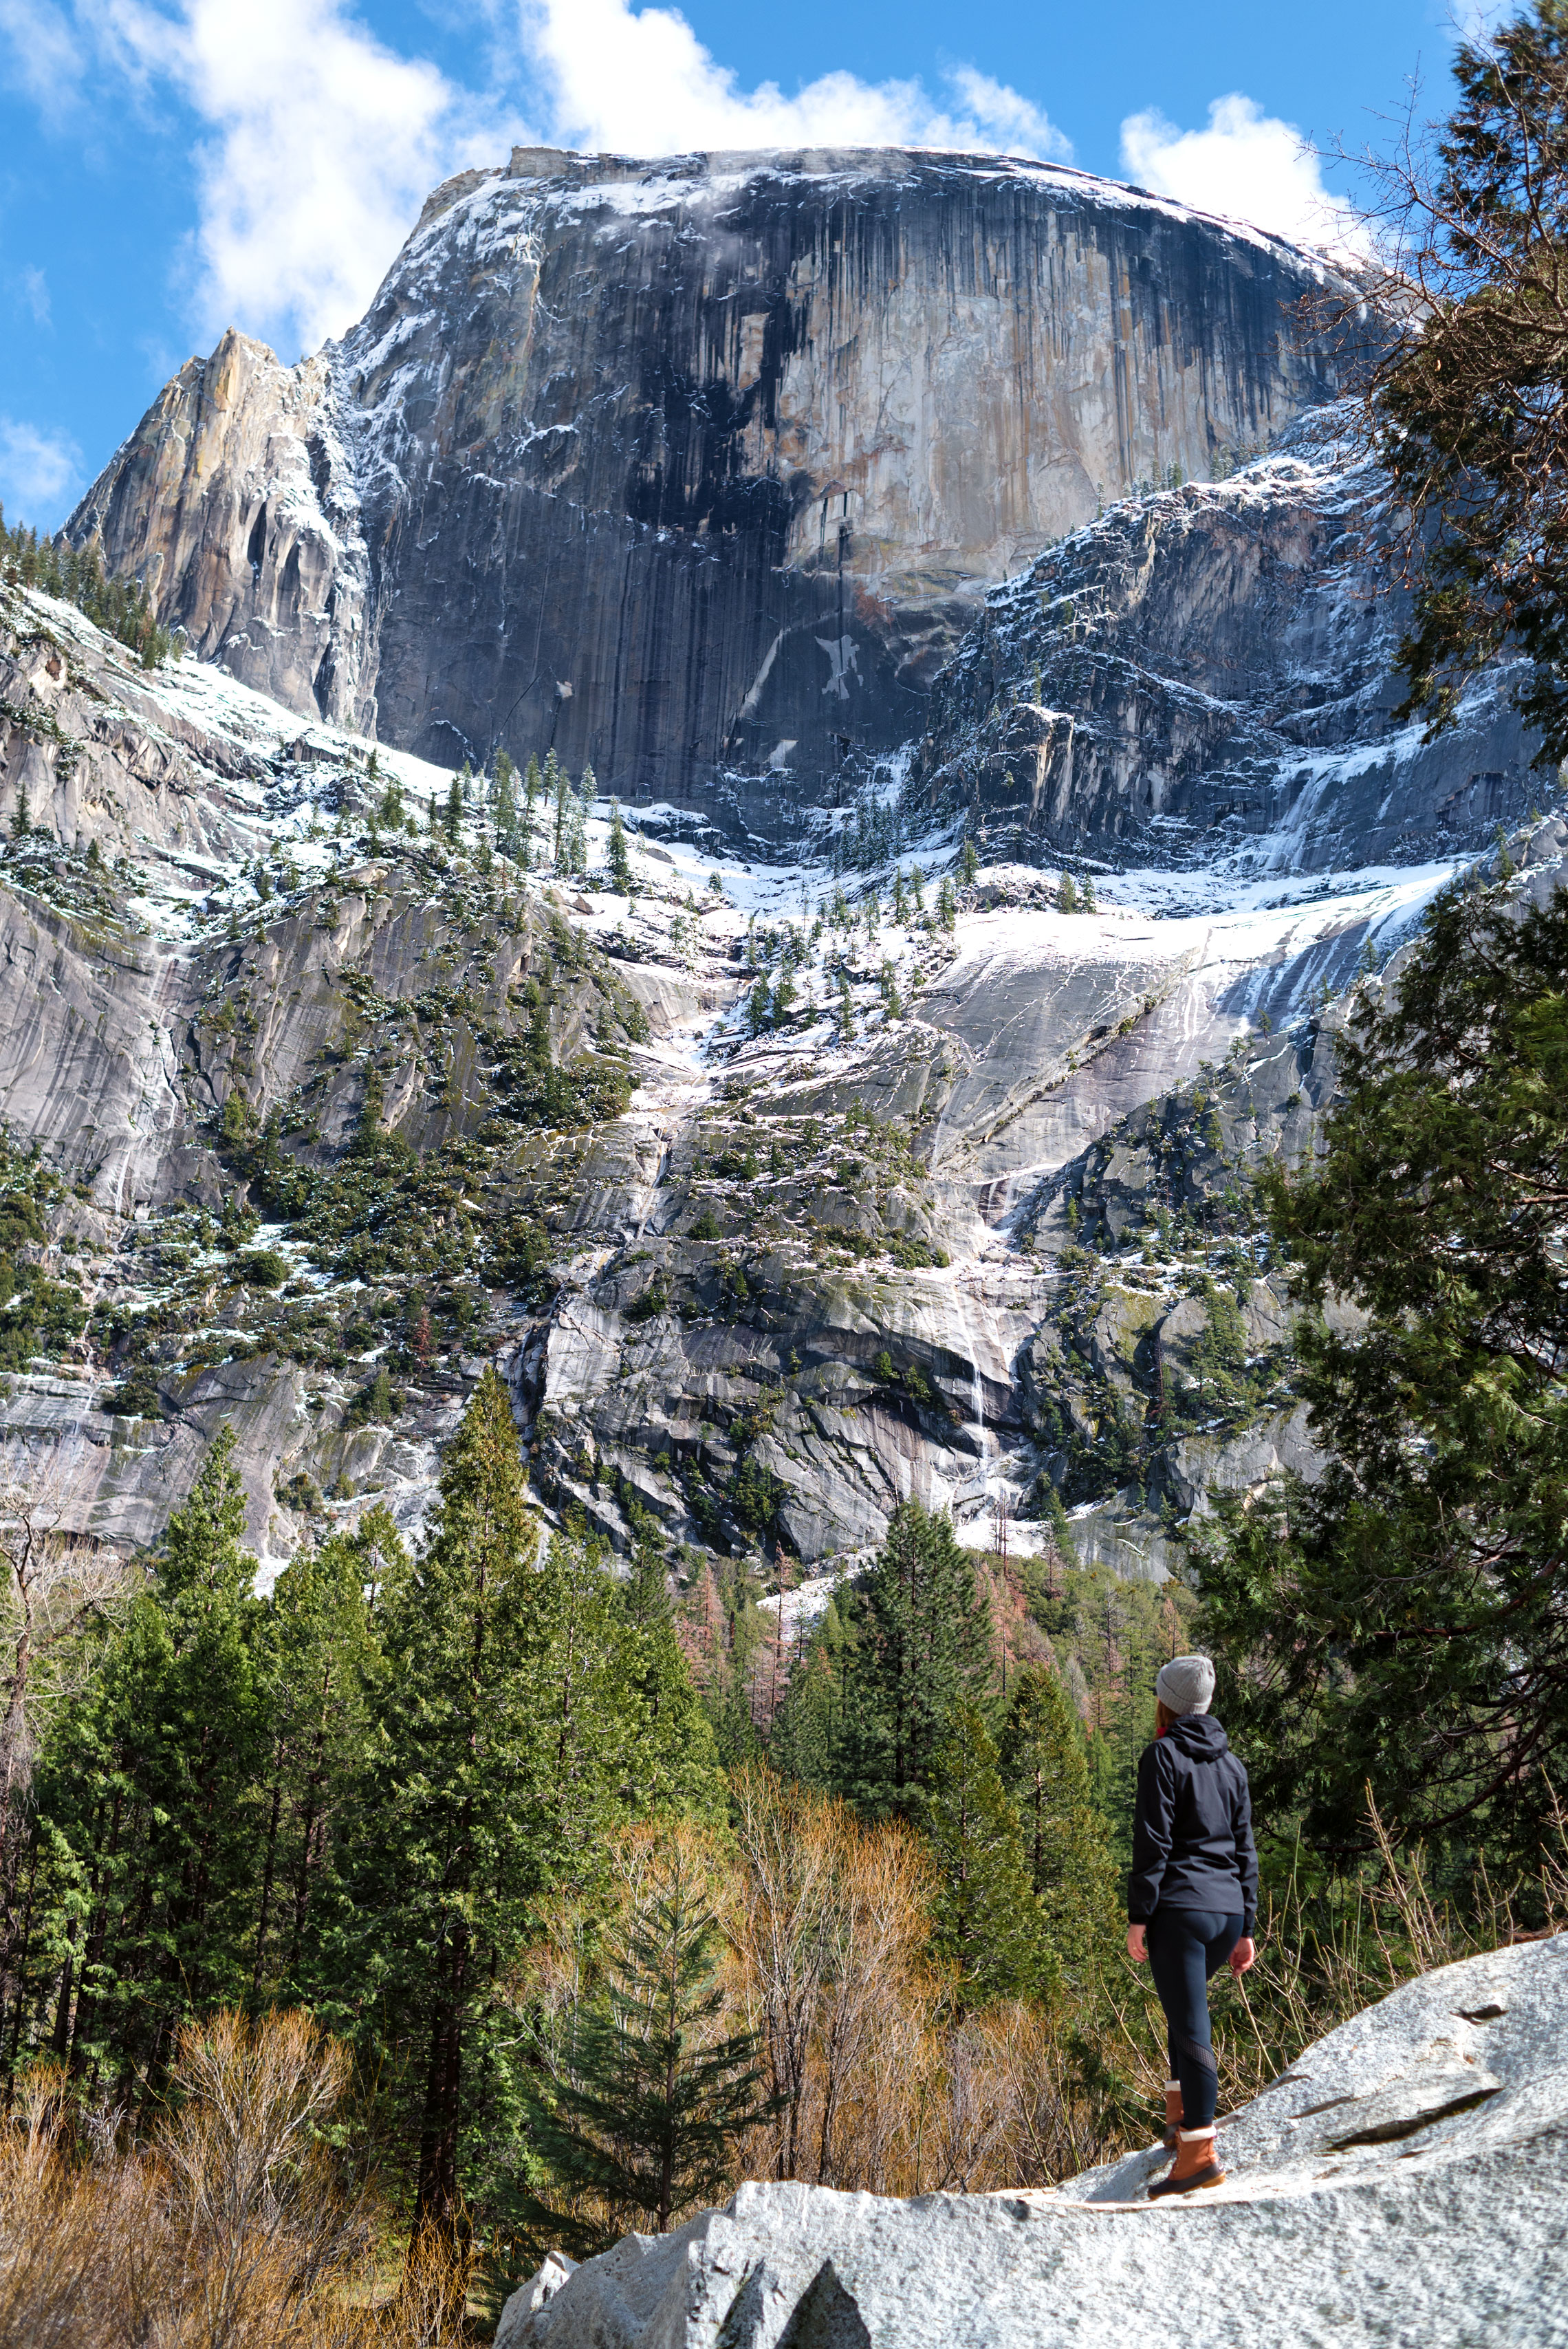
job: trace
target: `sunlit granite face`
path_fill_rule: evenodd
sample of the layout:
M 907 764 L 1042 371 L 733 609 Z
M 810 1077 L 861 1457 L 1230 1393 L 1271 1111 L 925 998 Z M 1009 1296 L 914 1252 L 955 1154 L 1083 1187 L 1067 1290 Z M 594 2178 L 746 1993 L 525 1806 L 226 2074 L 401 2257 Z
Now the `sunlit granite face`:
M 1328 357 L 1297 336 L 1291 314 L 1319 266 L 1280 241 L 1056 166 L 897 150 L 687 157 L 652 163 L 519 149 L 503 171 L 467 173 L 437 191 L 361 325 L 295 369 L 236 335 L 176 377 L 77 511 L 72 535 L 100 530 L 111 562 L 154 576 L 161 611 L 239 677 L 300 709 L 375 725 L 383 739 L 438 761 L 555 748 L 632 803 L 665 800 L 779 836 L 793 806 L 831 803 L 875 755 L 920 734 L 930 681 L 978 608 L 978 594 L 1136 482 L 1209 476 L 1219 459 L 1255 449 L 1336 386 Z

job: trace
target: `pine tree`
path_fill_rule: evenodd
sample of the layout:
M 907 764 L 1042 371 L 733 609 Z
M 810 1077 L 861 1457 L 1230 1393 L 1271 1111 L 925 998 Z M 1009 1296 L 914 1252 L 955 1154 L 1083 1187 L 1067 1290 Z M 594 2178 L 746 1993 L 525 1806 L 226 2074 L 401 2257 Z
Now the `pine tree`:
M 463 786 L 459 774 L 454 773 L 449 786 L 445 815 L 445 831 L 449 842 L 455 845 L 459 842 L 463 805 Z
M 857 1032 L 851 989 L 847 975 L 841 968 L 837 981 L 839 999 L 840 1040 L 845 1043 L 854 1040 Z
M 302 1547 L 280 1574 L 265 1613 L 263 1651 L 267 1684 L 269 1766 L 263 1784 L 252 1988 L 253 2002 L 269 1992 L 295 1997 L 311 1940 L 335 1822 L 363 1766 L 370 1694 L 380 1658 L 372 1623 L 377 1596 L 388 1578 L 407 1572 L 407 1559 L 388 1511 L 377 1506 L 350 1533 L 335 1535 L 319 1549 Z
M 418 2112 L 415 2225 L 449 2234 L 460 2225 L 465 2123 L 500 1978 L 518 1952 L 551 1876 L 547 1837 L 538 1815 L 549 1763 L 541 1702 L 552 1634 L 550 1578 L 539 1570 L 537 1531 L 525 1508 L 523 1472 L 509 1398 L 492 1369 L 481 1378 L 440 1468 L 438 1517 L 417 1568 L 392 1577 L 380 1610 L 385 1666 L 374 1701 L 369 1756 L 355 1805 L 339 1827 L 342 1896 L 321 1956 L 324 1973 L 336 1981 L 341 2020 L 381 2044 Z
M 978 872 L 979 859 L 973 837 L 966 833 L 964 840 L 961 861 L 961 873 L 963 881 L 966 885 L 973 883 Z
M 518 823 L 515 792 L 515 768 L 507 752 L 503 750 L 498 752 L 495 762 L 493 793 L 493 817 L 497 846 L 504 855 L 513 855 L 516 850 Z
M 1067 1975 L 1081 1981 L 1098 1951 L 1114 1946 L 1117 1914 L 1115 1870 L 1091 1794 L 1081 1729 L 1065 1689 L 1054 1671 L 1030 1665 L 1020 1671 L 1012 1692 L 1000 1745 L 1000 1764 L 1005 1783 L 1019 1811 L 1032 1888 L 1042 1907 L 1051 1947 Z
M 268 1732 L 264 1604 L 254 1593 L 255 1560 L 243 1550 L 244 1497 L 233 1463 L 233 1430 L 223 1426 L 186 1502 L 170 1518 L 151 1581 L 136 1599 L 82 1700 L 65 1715 L 39 1764 L 36 1810 L 58 1897 L 53 1948 L 58 1969 L 53 2046 L 75 2069 L 157 2089 L 180 2022 L 209 2004 L 243 1999 L 252 1988 L 258 1845 Z
M 614 887 L 618 893 L 630 896 L 633 887 L 633 878 L 626 835 L 623 823 L 618 801 L 613 801 L 608 849 L 609 864 Z
M 718 2030 L 725 1997 L 719 1971 L 722 1938 L 700 1856 L 688 1839 L 677 1836 L 646 1846 L 639 1878 L 604 1935 L 593 1988 L 570 2022 L 562 2044 L 549 2050 L 550 2086 L 533 2106 L 532 2139 L 556 2183 L 576 2197 L 593 2196 L 603 2209 L 598 2222 L 550 2211 L 551 2235 L 565 2232 L 583 2255 L 605 2247 L 634 2225 L 665 2231 L 685 2209 L 721 2199 L 730 2186 L 738 2142 L 771 2109 L 763 2086 L 756 2034 Z
M 569 778 L 552 746 L 547 754 L 542 779 L 546 805 L 553 808 L 552 864 L 558 872 L 563 869 L 562 861 L 571 786 Z
M 1202 1546 L 1202 1631 L 1222 1666 L 1217 1709 L 1253 1772 L 1256 1809 L 1338 1856 L 1371 1842 L 1367 1787 L 1390 1831 L 1533 1869 L 1568 1768 L 1568 1614 L 1563 1606 L 1568 1485 L 1568 1294 L 1563 1288 L 1563 1198 L 1568 1195 L 1568 890 L 1533 906 L 1504 885 L 1440 897 L 1396 988 L 1367 987 L 1335 1044 L 1340 1090 L 1317 1150 L 1297 1172 L 1270 1161 L 1263 1189 L 1281 1258 L 1299 1264 L 1304 1303 L 1346 1300 L 1356 1319 L 1303 1318 L 1297 1384 L 1330 1459 L 1315 1483 L 1289 1476 L 1253 1501 L 1220 1500 L 1221 1537 Z
M 531 753 L 527 764 L 524 780 L 524 803 L 527 821 L 531 827 L 536 804 L 543 789 L 540 763 L 536 753 Z
M 958 1547 L 949 1516 L 933 1516 L 909 1501 L 895 1509 L 882 1549 L 854 1607 L 855 1650 L 835 1771 L 840 1789 L 872 1817 L 911 1813 L 929 1776 L 934 1755 L 957 1705 L 987 1697 L 993 1676 L 991 1624 L 986 1605 L 977 1588 L 972 1562 Z
M 602 1877 L 610 1831 L 635 1805 L 651 1763 L 637 1670 L 645 1660 L 614 1583 L 589 1546 L 557 1533 L 544 1553 L 526 1506 L 521 1459 L 506 1388 L 487 1370 L 441 1465 L 438 1516 L 417 1565 L 391 1571 L 377 1612 L 381 1646 L 364 1772 L 338 1825 L 333 1899 L 315 1960 L 318 2008 L 360 2042 L 418 2140 L 414 2227 L 451 2236 L 520 2123 L 521 2080 L 507 1982 L 554 1887 L 588 1892 Z
M 931 1755 L 928 1787 L 918 1807 L 932 1849 L 938 1881 L 933 1920 L 933 1950 L 956 1968 L 965 2002 L 978 2005 L 998 1998 L 1041 1997 L 1055 1992 L 1058 1978 L 1043 1909 L 1030 1883 L 1018 1816 L 1003 1787 L 995 1745 L 977 1706 L 961 1701 Z
M 11 827 L 12 840 L 22 841 L 28 837 L 32 828 L 31 823 L 29 798 L 25 781 L 19 781 Z
M 622 1590 L 628 1680 L 640 1713 L 640 1751 L 632 1806 L 640 1811 L 673 1808 L 688 1817 L 721 1819 L 727 1810 L 727 1790 L 712 1729 L 679 1643 L 675 1609 L 663 1560 L 649 1540 L 638 1541 L 631 1573 Z
M 1057 895 L 1057 908 L 1065 914 L 1076 913 L 1078 909 L 1078 894 L 1072 875 L 1065 871 L 1061 874 Z

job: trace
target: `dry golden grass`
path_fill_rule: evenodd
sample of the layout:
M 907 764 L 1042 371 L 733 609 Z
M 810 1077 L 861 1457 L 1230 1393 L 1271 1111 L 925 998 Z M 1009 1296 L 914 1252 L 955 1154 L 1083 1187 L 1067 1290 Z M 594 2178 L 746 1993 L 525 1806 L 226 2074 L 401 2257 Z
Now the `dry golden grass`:
M 965 2014 L 926 1953 L 927 1865 L 918 1843 L 899 1827 L 865 1828 L 841 1806 L 757 1775 L 739 1780 L 732 1837 L 665 1822 L 627 1834 L 614 1851 L 615 1899 L 633 1909 L 652 1899 L 673 1862 L 702 1880 L 729 1940 L 719 2034 L 752 2028 L 779 2109 L 737 2147 L 736 2176 L 782 2177 L 889 2195 L 1054 2183 L 1150 2137 L 1165 2069 L 1162 2019 L 1141 1971 L 1110 1949 L 1098 1982 L 1070 2014 L 1013 2002 Z M 122 2145 L 111 2114 L 83 2114 L 58 2067 L 40 2063 L 21 2076 L 0 2127 L 0 2349 L 453 2349 L 469 2337 L 466 2251 L 429 2239 L 404 2252 L 367 2189 L 347 2188 L 324 2135 L 348 2086 L 347 2057 L 305 2014 L 220 2014 L 180 2036 L 164 2119 L 145 2146 Z M 1397 1856 L 1381 1833 L 1378 1878 L 1334 1902 L 1287 1894 L 1264 1920 L 1258 1967 L 1239 1985 L 1222 1976 L 1214 2002 L 1223 2110 L 1254 2095 L 1308 2044 L 1415 1973 L 1519 1937 L 1516 1899 L 1489 1892 L 1467 1918 L 1432 1898 L 1417 1859 Z M 561 2009 L 583 1993 L 586 1920 L 565 1910 L 522 1985 L 531 2001 Z M 1568 1870 L 1548 1856 L 1531 1905 L 1549 1916 L 1568 1915 Z
M 0 2349 L 445 2349 L 463 2339 L 467 2273 L 460 2257 L 428 2243 L 400 2264 L 398 2289 L 377 2301 L 375 2212 L 366 2195 L 346 2192 L 319 2133 L 347 2087 L 347 2057 L 306 2015 L 272 2013 L 256 2022 L 225 2012 L 181 2033 L 167 2116 L 149 2147 L 117 2148 L 111 2127 L 84 2127 L 57 2066 L 38 2064 L 24 2076 L 0 2137 Z

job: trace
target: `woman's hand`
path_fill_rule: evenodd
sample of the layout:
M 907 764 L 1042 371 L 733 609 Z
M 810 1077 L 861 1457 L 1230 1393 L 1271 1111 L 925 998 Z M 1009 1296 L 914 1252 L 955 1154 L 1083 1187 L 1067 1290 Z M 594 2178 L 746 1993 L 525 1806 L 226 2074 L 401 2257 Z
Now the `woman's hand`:
M 1234 1977 L 1238 1979 L 1254 1964 L 1256 1953 L 1254 1942 L 1252 1937 L 1244 1936 L 1233 1945 L 1227 1962 Z
M 1129 1956 L 1136 1963 L 1142 1963 L 1147 1958 L 1146 1935 L 1146 1925 L 1140 1921 L 1130 1925 L 1126 1944 Z

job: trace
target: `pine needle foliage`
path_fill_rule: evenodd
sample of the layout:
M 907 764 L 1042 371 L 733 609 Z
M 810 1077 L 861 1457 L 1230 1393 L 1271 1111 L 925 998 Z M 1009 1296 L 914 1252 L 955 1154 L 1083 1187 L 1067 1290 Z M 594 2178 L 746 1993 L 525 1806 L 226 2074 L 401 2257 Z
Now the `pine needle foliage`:
M 1087 1981 L 1106 1948 L 1114 1942 L 1118 1910 L 1116 1873 L 1103 1825 L 1092 1796 L 1081 1725 L 1059 1676 L 1046 1665 L 1027 1665 L 1017 1673 L 1010 1697 L 1000 1742 L 999 1761 L 1003 1781 L 1017 1808 L 1032 1891 L 1042 1906 L 1051 1949 L 1064 1974 L 1074 1982 Z
M 853 1608 L 853 1644 L 831 1784 L 869 1817 L 912 1815 L 956 1706 L 988 1696 L 993 1672 L 990 1610 L 976 1585 L 973 1563 L 958 1544 L 950 1517 L 908 1501 L 894 1510 L 883 1545 Z
M 1342 1097 L 1325 1125 L 1326 1156 L 1295 1174 L 1273 1167 L 1263 1190 L 1278 1244 L 1298 1260 L 1309 1306 L 1347 1299 L 1366 1319 L 1309 1318 L 1301 1333 L 1302 1388 L 1331 1464 L 1315 1485 L 1287 1478 L 1268 1503 L 1223 1508 L 1224 1537 L 1202 1560 L 1206 1634 L 1217 1655 L 1249 1659 L 1221 1692 L 1220 1710 L 1248 1757 L 1261 1810 L 1342 1857 L 1367 1848 L 1367 1786 L 1391 1832 L 1531 1862 L 1568 1764 L 1568 892 L 1524 908 L 1500 886 L 1441 899 L 1398 984 L 1368 983 L 1339 1043 Z
M 1019 1816 L 1002 1783 L 996 1747 L 979 1709 L 961 1702 L 932 1757 L 929 1786 L 920 1806 L 936 1876 L 933 1946 L 956 1970 L 962 2002 L 980 2006 L 993 2000 L 1047 1996 L 1057 1987 L 1057 1969 L 1049 1946 L 1045 1912 L 1030 1883 Z
M 1368 434 L 1396 488 L 1393 556 L 1416 600 L 1398 659 L 1410 683 L 1402 715 L 1421 714 L 1434 734 L 1453 722 L 1467 686 L 1499 655 L 1523 653 L 1527 664 L 1515 698 L 1528 724 L 1541 730 L 1540 762 L 1556 764 L 1568 751 L 1568 503 L 1563 495 L 1568 426 L 1562 393 L 1568 359 L 1568 12 L 1564 0 L 1532 0 L 1508 23 L 1460 41 L 1451 65 L 1460 101 L 1429 140 L 1408 139 L 1374 167 L 1390 231 L 1383 274 L 1329 305 L 1337 324 L 1363 341 L 1369 294 L 1373 316 L 1419 319 L 1419 331 L 1387 336 L 1367 373 Z
M 728 2003 L 720 1969 L 722 1936 L 705 1870 L 693 1843 L 678 1836 L 649 1854 L 645 1878 L 606 1932 L 596 1963 L 597 1982 L 552 2058 L 549 2084 L 532 2114 L 532 2138 L 557 2184 L 577 2199 L 576 2215 L 558 2219 L 582 2253 L 603 2248 L 632 2225 L 665 2230 L 678 2213 L 727 2192 L 738 2141 L 769 2111 L 753 2032 L 723 2029 Z

